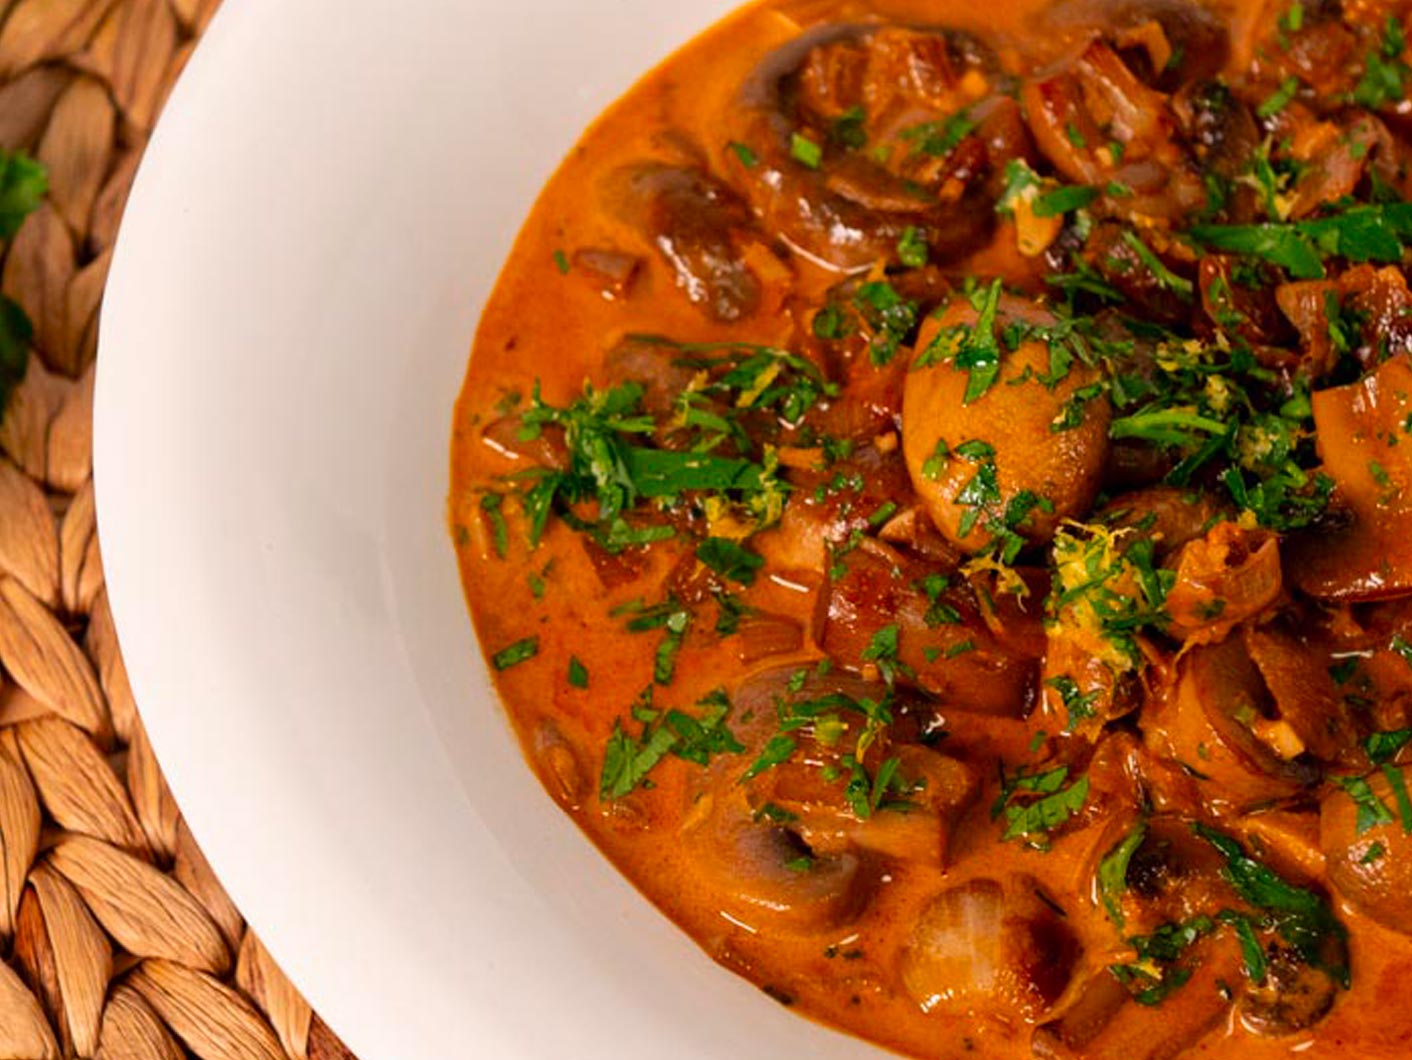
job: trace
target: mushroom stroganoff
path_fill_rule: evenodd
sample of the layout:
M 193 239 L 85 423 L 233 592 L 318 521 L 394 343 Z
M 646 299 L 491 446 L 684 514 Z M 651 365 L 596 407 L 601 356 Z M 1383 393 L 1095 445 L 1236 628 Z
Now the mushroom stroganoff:
M 925 1058 L 1407 1057 L 1412 1051 L 1412 705 L 1412 134 L 1412 3 L 1384 0 L 1018 0 L 774 0 L 742 9 L 655 70 L 589 130 L 538 200 L 484 313 L 454 424 L 451 522 L 470 610 L 526 756 L 548 790 L 622 872 L 721 963 L 787 1006 L 893 1049 Z

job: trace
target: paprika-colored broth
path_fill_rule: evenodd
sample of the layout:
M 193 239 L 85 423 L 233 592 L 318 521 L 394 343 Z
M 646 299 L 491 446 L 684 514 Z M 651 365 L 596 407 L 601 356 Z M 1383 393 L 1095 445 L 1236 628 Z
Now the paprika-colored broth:
M 623 872 L 716 959 L 784 1005 L 892 1049 L 926 1058 L 1407 1057 L 1412 1045 L 1412 558 L 1412 352 L 1409 4 L 1374 0 L 1099 0 L 978 5 L 949 0 L 778 0 L 746 7 L 671 57 L 593 125 L 543 192 L 484 311 L 454 422 L 450 516 L 470 611 L 527 758 L 551 794 Z

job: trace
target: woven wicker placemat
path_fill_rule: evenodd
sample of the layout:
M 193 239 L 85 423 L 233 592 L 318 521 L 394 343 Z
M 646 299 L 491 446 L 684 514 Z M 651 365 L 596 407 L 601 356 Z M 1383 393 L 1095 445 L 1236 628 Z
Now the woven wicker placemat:
M 9 243 L 0 268 L 0 291 L 26 311 L 35 337 L 27 373 L 0 420 L 0 958 L 0 1060 L 98 1057 L 107 1060 L 167 1060 L 192 1055 L 207 1060 L 329 1060 L 351 1056 L 279 971 L 213 876 L 162 778 L 131 695 L 106 599 L 91 480 L 91 425 L 97 316 L 119 219 L 134 172 L 161 104 L 220 0 L 0 0 L 0 149 L 25 151 L 48 167 L 50 192 Z

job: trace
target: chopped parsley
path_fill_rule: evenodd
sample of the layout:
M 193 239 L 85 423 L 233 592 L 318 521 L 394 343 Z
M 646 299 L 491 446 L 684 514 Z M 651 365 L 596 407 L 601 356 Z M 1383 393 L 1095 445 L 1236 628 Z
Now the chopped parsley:
M 494 492 L 484 494 L 481 499 L 480 507 L 491 525 L 493 547 L 498 557 L 504 559 L 508 553 L 508 526 L 502 510 L 503 496 Z
M 1350 970 L 1340 957 L 1331 957 L 1328 942 L 1334 940 L 1341 943 L 1347 936 L 1347 930 L 1337 918 L 1326 900 L 1312 891 L 1292 885 L 1272 870 L 1250 857 L 1236 840 L 1202 823 L 1193 824 L 1195 833 L 1211 844 L 1226 860 L 1221 874 L 1244 901 L 1263 913 L 1262 925 L 1278 934 L 1304 963 L 1327 972 L 1346 989 L 1350 984 Z
M 1412 729 L 1402 729 L 1393 731 L 1376 733 L 1369 736 L 1364 743 L 1365 750 L 1372 763 L 1380 765 L 1393 761 L 1397 755 L 1412 739 Z
M 1407 76 L 1412 72 L 1402 58 L 1406 48 L 1405 32 L 1396 15 L 1389 15 L 1384 25 L 1382 37 L 1377 48 L 1366 56 L 1364 70 L 1353 93 L 1353 101 L 1370 109 L 1401 103 L 1407 96 Z
M 974 325 L 958 324 L 941 330 L 918 359 L 916 367 L 925 368 L 944 360 L 968 372 L 968 381 L 963 400 L 964 405 L 980 399 L 994 384 L 1000 372 L 1000 350 L 995 331 L 996 317 L 1003 284 L 997 279 L 973 298 L 978 317 Z
M 545 404 L 536 385 L 532 405 L 522 416 L 521 439 L 532 440 L 550 425 L 562 428 L 569 455 L 568 471 L 541 468 L 525 476 L 522 503 L 530 521 L 530 544 L 537 547 L 550 513 L 557 510 L 565 522 L 585 532 L 611 553 L 673 537 L 675 531 L 668 525 L 636 526 L 623 517 L 646 500 L 669 506 L 689 493 L 705 494 L 723 506 L 741 506 L 761 528 L 778 520 L 784 505 L 786 488 L 779 478 L 777 458 L 768 450 L 761 462 L 707 452 L 662 449 L 639 443 L 651 440 L 659 425 L 641 410 L 643 387 L 632 381 L 601 392 L 586 384 L 583 395 L 565 408 Z M 572 513 L 571 506 L 590 499 L 596 502 L 598 519 L 588 523 Z
M 1137 637 L 1143 630 L 1163 630 L 1168 620 L 1165 610 L 1166 597 L 1175 580 L 1175 573 L 1156 565 L 1152 539 L 1139 539 L 1099 526 L 1072 525 L 1063 526 L 1054 536 L 1053 553 L 1056 576 L 1048 605 L 1047 621 L 1050 628 L 1060 630 L 1119 675 L 1139 669 L 1144 663 Z
M 1089 205 L 1099 194 L 1098 189 L 1084 185 L 1063 186 L 1039 195 L 1034 201 L 1032 209 L 1034 216 L 1041 218 L 1061 216 Z
M 1326 274 L 1323 258 L 1341 257 L 1355 263 L 1400 263 L 1405 242 L 1412 238 L 1412 203 L 1396 202 L 1371 205 L 1353 205 L 1326 216 L 1303 221 L 1246 225 L 1197 225 L 1187 231 L 1191 238 L 1210 249 L 1261 258 L 1288 271 L 1294 279 L 1323 279 Z
M 1081 722 L 1094 717 L 1094 705 L 1100 696 L 1097 690 L 1083 693 L 1077 683 L 1069 675 L 1061 675 L 1046 680 L 1045 685 L 1057 691 L 1067 714 L 1066 731 L 1073 731 Z
M 840 115 L 832 122 L 829 132 L 830 140 L 846 149 L 857 150 L 867 146 L 867 137 L 866 128 L 867 114 L 863 106 L 854 106 Z
M 1293 100 L 1299 89 L 1300 85 L 1298 78 L 1291 76 L 1284 78 L 1277 90 L 1259 104 L 1256 110 L 1257 115 L 1261 118 L 1268 119 L 1279 113 Z
M 1111 921 L 1120 929 L 1124 926 L 1125 919 L 1121 906 L 1122 895 L 1127 891 L 1127 875 L 1131 860 L 1146 838 L 1148 825 L 1141 823 L 1136 827 L 1100 861 L 1097 873 L 1097 880 L 1100 899 Z
M 861 285 L 853 299 L 853 307 L 871 339 L 869 350 L 870 361 L 877 366 L 884 366 L 891 361 L 916 325 L 918 317 L 918 304 L 905 298 L 890 284 L 884 281 L 873 281 Z
M 963 110 L 943 120 L 926 122 L 910 127 L 902 133 L 903 139 L 912 142 L 912 153 L 941 157 L 947 156 L 969 135 L 977 129 L 977 124 L 969 115 L 968 111 Z
M 1194 285 L 1191 281 L 1173 272 L 1142 239 L 1133 229 L 1125 229 L 1122 234 L 1123 240 L 1147 269 L 1159 285 L 1188 300 L 1194 295 Z
M 929 248 L 925 237 L 919 228 L 909 225 L 904 230 L 898 242 L 898 260 L 905 266 L 912 268 L 920 268 L 926 266 L 929 260 Z
M 900 629 L 898 625 L 894 624 L 883 627 L 874 633 L 867 648 L 861 654 L 862 660 L 875 663 L 887 684 L 892 686 L 899 670 L 906 672 L 906 667 L 898 660 Z
M 571 656 L 568 665 L 567 676 L 568 682 L 573 688 L 586 689 L 589 684 L 589 672 L 585 665 L 575 656 Z
M 1357 809 L 1356 824 L 1356 833 L 1360 836 L 1371 829 L 1395 821 L 1394 815 L 1372 790 L 1366 779 L 1359 777 L 1339 777 L 1337 783 L 1353 801 Z
M 732 141 L 728 146 L 737 159 L 747 168 L 754 168 L 759 162 L 757 153 L 747 145 L 738 141 Z
M 1087 775 L 1069 784 L 1069 768 L 1063 765 L 1044 772 L 1032 773 L 1022 769 L 1008 777 L 1001 766 L 1001 791 L 991 808 L 991 819 L 1005 818 L 1005 826 L 1001 840 L 1023 839 L 1027 845 L 1040 849 L 1048 849 L 1049 834 L 1080 812 L 1087 801 L 1089 782 Z
M 491 662 L 496 671 L 504 671 L 523 663 L 535 657 L 539 650 L 539 640 L 537 636 L 531 636 L 515 642 L 493 654 Z
M 1181 923 L 1166 923 L 1148 935 L 1131 937 L 1127 940 L 1136 952 L 1137 962 L 1108 965 L 1108 971 L 1126 987 L 1137 1003 L 1146 1006 L 1159 1005 L 1188 982 L 1192 974 L 1191 968 L 1180 963 L 1193 945 L 1216 929 L 1216 923 L 1210 916 L 1197 915 Z
M 794 132 L 791 138 L 791 156 L 800 163 L 810 169 L 819 169 L 822 163 L 823 155 L 823 150 L 821 146 L 800 132 Z
M 765 562 L 764 557 L 741 544 L 725 538 L 712 537 L 705 540 L 697 547 L 696 556 L 702 563 L 723 578 L 748 586 L 752 585 Z
M 706 766 L 716 755 L 741 753 L 745 749 L 727 725 L 732 705 L 724 690 L 714 691 L 698 702 L 695 715 L 674 709 L 663 712 L 654 706 L 651 686 L 639 696 L 631 711 L 632 719 L 642 726 L 637 735 L 630 735 L 619 718 L 606 746 L 600 781 L 600 799 L 606 802 L 621 799 L 638 788 L 649 785 L 648 775 L 669 754 L 700 766 Z

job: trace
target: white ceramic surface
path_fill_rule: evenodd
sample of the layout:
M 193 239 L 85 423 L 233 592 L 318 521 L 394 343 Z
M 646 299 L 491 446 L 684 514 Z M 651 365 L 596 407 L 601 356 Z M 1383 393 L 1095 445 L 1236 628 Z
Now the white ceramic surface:
M 613 873 L 532 780 L 491 697 L 460 598 L 452 552 L 443 529 L 449 419 L 478 310 L 536 192 L 583 126 L 649 66 L 728 8 L 731 0 L 227 0 L 162 120 L 129 205 L 102 320 L 96 446 L 99 515 L 110 593 L 139 704 L 178 799 L 220 876 L 278 959 L 363 1060 L 426 1060 L 452 1057 L 777 1060 L 780 1056 L 860 1057 L 868 1048 L 797 1019 L 712 964 Z

